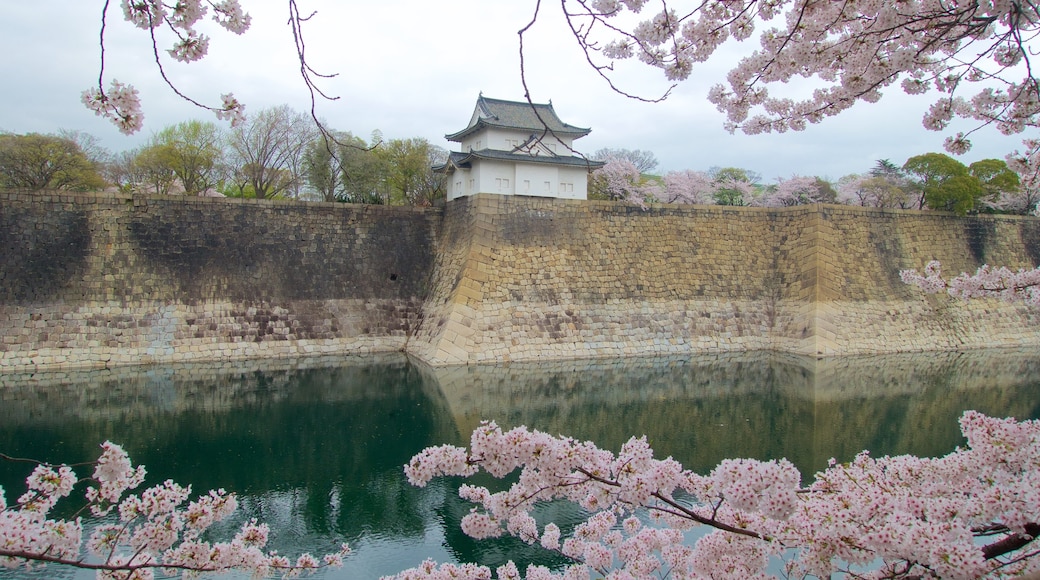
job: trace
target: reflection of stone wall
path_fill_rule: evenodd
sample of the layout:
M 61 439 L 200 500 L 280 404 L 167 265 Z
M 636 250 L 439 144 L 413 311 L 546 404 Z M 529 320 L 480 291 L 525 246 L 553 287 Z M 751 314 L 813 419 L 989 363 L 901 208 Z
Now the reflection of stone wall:
M 897 354 L 825 359 L 770 353 L 729 353 L 682 358 L 632 358 L 621 361 L 600 360 L 514 363 L 506 366 L 483 365 L 424 367 L 430 381 L 438 385 L 464 437 L 486 418 L 507 429 L 519 425 L 591 441 L 614 451 L 631 436 L 645 434 L 659 457 L 671 456 L 698 470 L 709 469 L 725 457 L 790 458 L 806 475 L 824 467 L 831 456 L 846 460 L 865 448 L 877 454 L 901 453 L 944 454 L 963 443 L 956 420 L 966 408 L 990 414 L 1026 419 L 1040 417 L 1040 358 L 1035 351 L 979 350 L 966 353 Z
M 350 385 L 350 389 L 328 388 L 323 396 L 339 401 L 388 396 L 385 384 L 362 380 L 365 374 L 393 366 L 404 367 L 409 363 L 402 353 L 383 353 L 351 357 L 327 356 L 186 363 L 147 367 L 125 366 L 108 369 L 79 369 L 0 374 L 0 422 L 9 427 L 19 425 L 59 424 L 70 419 L 93 421 L 127 420 L 148 422 L 148 418 L 160 414 L 175 414 L 187 412 L 220 413 L 245 405 L 288 399 L 300 390 L 301 375 L 316 370 L 328 380 Z M 336 370 L 333 376 L 326 369 Z
M 80 446 L 87 457 L 104 438 L 141 444 L 160 441 L 174 449 L 188 428 L 204 439 L 220 439 L 224 430 L 242 429 L 259 414 L 292 423 L 337 422 L 328 428 L 344 429 L 333 409 L 350 410 L 351 421 L 389 429 L 401 441 L 409 440 L 411 425 L 401 417 L 425 416 L 427 444 L 466 442 L 480 420 L 491 419 L 508 428 L 519 425 L 593 442 L 616 451 L 630 436 L 646 435 L 659 457 L 671 456 L 702 472 L 727 457 L 789 458 L 806 474 L 823 467 L 830 456 L 846 460 L 864 448 L 877 453 L 946 454 L 962 442 L 956 421 L 964 409 L 1023 419 L 1040 417 L 1040 355 L 1027 351 L 986 350 L 964 354 L 892 355 L 823 359 L 763 352 L 718 354 L 679 358 L 663 357 L 436 367 L 412 363 L 400 353 L 360 357 L 327 357 L 199 363 L 0 375 L 0 440 L 6 445 L 54 440 Z M 360 442 L 343 437 L 329 444 L 377 448 L 382 442 L 367 438 Z M 245 438 L 278 439 L 267 432 Z
M 165 196 L 50 193 L 0 193 L 0 367 L 11 369 L 68 366 L 109 366 L 137 363 L 354 353 L 403 349 L 417 321 L 432 262 L 439 210 Z
M 1023 306 L 984 301 L 962 304 L 946 296 L 925 296 L 899 282 L 898 270 L 922 267 L 930 259 L 940 259 L 951 272 L 971 270 L 986 262 L 1019 267 L 1034 266 L 1040 256 L 1040 221 L 1007 216 L 963 218 L 938 213 L 882 210 L 840 206 L 804 206 L 784 209 L 672 206 L 656 206 L 647 210 L 611 203 L 483 195 L 459 200 L 448 206 L 444 231 L 461 230 L 466 237 L 444 236 L 439 270 L 421 327 L 409 349 L 432 364 L 443 364 L 769 349 L 814 355 L 918 351 L 1040 344 L 1040 314 Z

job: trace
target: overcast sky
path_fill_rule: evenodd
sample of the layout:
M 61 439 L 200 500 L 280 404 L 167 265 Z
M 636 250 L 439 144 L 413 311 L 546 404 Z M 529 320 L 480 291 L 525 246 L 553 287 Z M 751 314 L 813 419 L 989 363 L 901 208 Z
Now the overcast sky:
M 465 127 L 479 93 L 495 98 L 523 100 L 516 32 L 531 19 L 535 0 L 364 0 L 298 0 L 301 12 L 318 11 L 304 30 L 310 64 L 321 72 L 339 74 L 320 85 L 338 101 L 318 103 L 319 114 L 332 127 L 367 138 L 377 128 L 388 138 L 424 137 L 436 145 L 452 148 L 443 136 Z M 733 50 L 702 66 L 663 103 L 641 103 L 616 94 L 591 70 L 565 25 L 558 4 L 547 1 L 527 43 L 527 83 L 535 102 L 552 102 L 563 121 L 593 130 L 575 145 L 587 154 L 603 147 L 651 150 L 660 162 L 659 172 L 682 169 L 703 170 L 713 166 L 737 166 L 759 171 L 766 181 L 798 174 L 831 178 L 866 171 L 880 158 L 900 164 L 913 155 L 942 150 L 943 134 L 923 130 L 920 119 L 931 98 L 909 98 L 893 86 L 879 104 L 857 104 L 853 109 L 802 132 L 759 136 L 729 135 L 722 127 L 725 118 L 705 99 L 709 88 L 722 80 L 739 57 Z M 215 117 L 180 100 L 163 83 L 155 69 L 149 36 L 123 20 L 118 0 L 112 0 L 106 34 L 106 87 L 111 79 L 133 84 L 141 92 L 146 126 L 136 137 L 126 137 L 80 104 L 80 93 L 98 81 L 101 0 L 2 0 L 0 8 L 0 96 L 0 131 L 49 133 L 66 128 L 91 133 L 113 152 L 138 146 L 165 126 L 193 118 L 215 121 Z M 309 110 L 309 97 L 299 77 L 285 0 L 241 0 L 254 19 L 252 28 L 241 37 L 207 25 L 212 39 L 208 58 L 188 65 L 165 60 L 169 76 L 183 92 L 205 103 L 219 104 L 221 93 L 231 92 L 252 111 L 285 103 L 301 111 Z M 650 97 L 663 93 L 669 86 L 660 72 L 634 62 L 619 65 L 615 82 L 627 91 Z M 1021 143 L 990 130 L 975 139 L 975 148 L 961 161 L 1003 156 Z M 173 40 L 163 34 L 159 47 L 168 48 Z

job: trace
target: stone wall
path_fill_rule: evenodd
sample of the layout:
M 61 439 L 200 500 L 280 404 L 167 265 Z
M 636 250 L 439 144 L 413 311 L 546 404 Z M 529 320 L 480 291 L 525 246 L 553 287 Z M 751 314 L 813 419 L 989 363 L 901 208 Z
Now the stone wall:
M 940 259 L 950 272 L 973 271 L 984 262 L 1030 268 L 1040 261 L 1040 222 L 1034 218 L 1002 217 L 961 218 L 937 213 L 869 209 L 840 206 L 803 206 L 785 209 L 673 206 L 641 208 L 610 203 L 483 195 L 455 201 L 447 210 L 437 276 L 422 325 L 409 348 L 431 364 L 444 364 L 770 349 L 819 356 L 1040 344 L 1040 316 L 1026 307 L 987 300 L 964 304 L 947 296 L 925 296 L 898 280 L 899 269 L 921 268 L 930 259 Z
M 1026 307 L 989 300 L 963 303 L 944 295 L 926 296 L 899 282 L 898 272 L 939 258 L 949 272 L 972 271 L 983 263 L 1033 268 L 1040 260 L 1040 219 L 1003 216 L 966 218 L 936 213 L 869 209 L 826 205 L 776 209 L 705 206 L 656 206 L 648 209 L 611 203 L 484 195 L 454 200 L 445 210 L 152 196 L 0 192 L 0 370 L 17 371 L 47 368 L 405 350 L 434 366 L 509 361 L 772 350 L 815 356 L 1040 345 L 1040 314 Z
M 430 277 L 440 211 L 422 209 L 160 196 L 10 192 L 0 194 L 0 366 L 6 370 L 60 366 L 99 366 L 140 363 L 402 350 L 420 315 L 423 293 Z

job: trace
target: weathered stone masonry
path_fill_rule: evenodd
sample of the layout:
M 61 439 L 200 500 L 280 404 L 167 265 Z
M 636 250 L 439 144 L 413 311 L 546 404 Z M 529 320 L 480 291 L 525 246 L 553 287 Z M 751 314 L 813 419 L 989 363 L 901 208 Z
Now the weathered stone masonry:
M 945 214 L 832 206 L 806 206 L 784 209 L 671 206 L 646 209 L 610 203 L 483 195 L 458 201 L 448 207 L 432 290 L 424 309 L 424 320 L 408 349 L 424 360 L 438 364 L 769 349 L 812 355 L 938 350 L 1040 344 L 1040 314 L 1025 307 L 988 300 L 964 304 L 945 295 L 926 296 L 901 283 L 898 272 L 939 258 L 950 272 L 973 271 L 983 263 L 1033 268 L 1040 260 L 1040 221 L 1034 218 L 998 217 L 961 218 Z
M 1040 315 L 1024 307 L 989 301 L 962 304 L 946 296 L 924 296 L 900 283 L 897 272 L 939 258 L 949 272 L 972 271 L 983 262 L 1030 268 L 1040 262 L 1040 219 L 1011 217 L 960 218 L 942 214 L 827 206 L 780 209 L 668 206 L 646 209 L 609 203 L 484 195 L 452 201 L 445 210 L 149 196 L 0 192 L 0 370 L 405 350 L 434 365 L 483 362 L 770 349 L 815 355 L 1040 345 Z
M 0 365 L 5 369 L 60 366 L 94 366 L 155 362 L 402 350 L 419 317 L 423 291 L 430 274 L 440 212 L 421 209 L 171 197 L 78 194 L 0 193 Z

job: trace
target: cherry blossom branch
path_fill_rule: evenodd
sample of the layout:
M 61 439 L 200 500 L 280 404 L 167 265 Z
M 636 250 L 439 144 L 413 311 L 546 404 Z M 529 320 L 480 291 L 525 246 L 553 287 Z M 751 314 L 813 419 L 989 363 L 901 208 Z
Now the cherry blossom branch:
M 1005 538 L 997 542 L 987 545 L 982 548 L 983 555 L 987 560 L 996 558 L 1018 550 L 1033 542 L 1036 537 L 1040 536 L 1040 524 L 1034 523 L 1029 523 L 1024 526 L 1024 534 L 1016 534 Z
M 154 59 L 161 78 L 176 95 L 198 107 L 214 112 L 218 119 L 227 120 L 234 126 L 244 121 L 244 107 L 230 92 L 221 96 L 222 104 L 216 107 L 203 104 L 180 91 L 167 75 L 160 57 L 156 29 L 164 26 L 172 30 L 178 40 L 168 52 L 174 59 L 184 62 L 192 62 L 202 59 L 208 51 L 209 38 L 195 31 L 194 26 L 211 7 L 214 13 L 213 19 L 222 27 L 236 34 L 243 34 L 249 27 L 252 18 L 243 12 L 237 0 L 206 0 L 208 7 L 202 5 L 202 0 L 180 0 L 173 6 L 166 5 L 162 0 L 123 0 L 124 17 L 136 26 L 149 31 Z M 109 0 L 105 0 L 102 9 L 102 22 L 99 37 L 100 63 L 98 85 L 82 92 L 81 101 L 98 115 L 110 119 L 124 134 L 133 134 L 143 126 L 143 115 L 137 89 L 113 79 L 109 89 L 104 89 L 105 61 L 105 37 Z
M 575 25 L 574 16 L 593 16 L 592 12 L 587 10 L 584 14 L 568 12 L 566 5 L 567 0 L 561 0 L 562 7 L 565 19 L 587 62 L 592 69 L 607 83 L 611 90 L 627 98 L 648 103 L 656 103 L 664 101 L 677 85 L 673 84 L 657 97 L 645 97 L 628 92 L 619 87 L 608 73 L 613 71 L 612 64 L 603 65 L 596 63 L 592 56 L 592 51 L 596 50 L 596 45 L 588 40 L 588 36 L 591 32 L 592 25 L 586 30 L 580 25 Z M 615 32 L 622 32 L 621 30 L 607 24 L 603 24 Z M 587 9 L 583 0 L 578 2 Z
M 22 560 L 50 564 L 62 565 L 80 569 L 88 570 L 116 572 L 134 572 L 140 570 L 152 570 L 157 568 L 195 572 L 201 573 L 229 571 L 233 568 L 215 566 L 178 564 L 174 563 L 133 563 L 134 557 L 130 558 L 127 563 L 113 564 L 108 562 L 100 563 L 94 563 L 79 559 L 70 559 L 27 551 L 9 550 L 0 547 L 0 558 L 14 558 Z M 273 569 L 286 571 L 297 569 L 293 566 L 270 565 Z
M 727 74 L 727 86 L 714 86 L 708 98 L 727 117 L 726 128 L 751 134 L 801 129 L 844 111 L 859 101 L 873 102 L 881 98 L 881 89 L 900 81 L 905 93 L 920 94 L 933 90 L 943 95 L 922 120 L 927 128 L 942 131 L 953 116 L 979 121 L 974 127 L 947 138 L 945 148 L 959 154 L 969 149 L 971 136 L 981 128 L 993 124 L 1006 135 L 1040 127 L 1040 84 L 1031 65 L 1040 33 L 1040 19 L 1033 16 L 1038 7 L 1015 2 L 951 4 L 923 0 L 835 2 L 812 2 L 805 0 L 738 0 L 723 3 L 695 2 L 676 16 L 667 2 L 652 4 L 639 0 L 574 0 L 581 8 L 569 11 L 563 2 L 570 29 L 591 66 L 620 93 L 627 94 L 612 83 L 613 61 L 634 58 L 659 69 L 671 80 L 685 80 L 691 74 L 693 64 L 707 60 L 727 39 L 748 40 L 756 27 L 781 16 L 783 25 L 762 31 L 759 48 L 744 58 Z M 815 78 L 822 86 L 801 100 L 769 96 L 769 87 L 798 77 Z M 1016 155 L 1018 173 L 1037 178 L 1040 157 Z M 643 21 L 631 26 L 610 24 L 626 11 L 635 14 L 650 12 Z M 968 100 L 959 96 L 971 82 L 983 88 Z M 608 65 L 596 62 L 594 51 L 610 59 Z
M 1036 551 L 1025 551 L 1040 528 L 1040 473 L 1035 464 L 1040 452 L 1040 422 L 990 418 L 969 410 L 960 421 L 968 444 L 941 458 L 891 457 L 876 459 L 864 451 L 849 463 L 832 463 L 805 489 L 792 465 L 784 461 L 725 460 L 705 477 L 686 471 L 671 459 L 655 460 L 644 439 L 630 439 L 616 455 L 588 443 L 519 428 L 504 432 L 489 421 L 474 430 L 469 449 L 447 446 L 425 449 L 404 468 L 411 483 L 422 486 L 438 475 L 471 476 L 481 470 L 498 479 L 520 470 L 508 490 L 492 493 L 487 488 L 463 484 L 458 495 L 477 507 L 461 520 L 464 533 L 478 539 L 508 534 L 562 554 L 576 563 L 557 573 L 535 565 L 527 569 L 528 580 L 584 577 L 592 571 L 607 577 L 764 577 L 771 558 L 783 559 L 783 577 L 844 575 L 893 578 L 982 577 L 992 573 L 1013 576 L 1039 571 Z M 537 505 L 556 500 L 572 501 L 591 514 L 564 539 L 555 523 L 540 529 L 530 511 Z M 395 578 L 487 578 L 490 570 L 425 563 L 421 568 L 404 572 Z M 690 546 L 682 533 L 697 522 L 717 528 Z M 711 510 L 711 519 L 674 499 L 678 491 Z M 511 563 L 498 570 L 499 577 L 523 578 Z M 634 514 L 646 509 L 653 526 Z M 997 538 L 985 546 L 974 543 L 981 537 Z
M 647 506 L 649 509 L 677 515 L 720 530 L 761 540 L 772 541 L 772 538 L 753 531 L 735 527 L 716 520 L 714 517 L 708 518 L 700 515 L 679 503 L 673 499 L 662 495 L 658 490 L 650 495 L 675 510 L 674 512 L 657 506 Z M 622 484 L 616 481 L 597 476 L 583 469 L 576 470 L 585 475 L 590 479 L 609 486 L 620 488 Z M 713 514 L 717 514 L 718 509 L 721 505 L 721 501 L 713 508 Z
M 269 531 L 267 526 L 251 520 L 242 526 L 231 541 L 212 544 L 200 539 L 212 525 L 228 517 L 238 508 L 235 496 L 222 490 L 212 491 L 183 506 L 190 496 L 190 487 L 183 487 L 169 480 L 137 494 L 127 494 L 144 482 L 144 467 L 133 467 L 127 454 L 117 445 L 106 441 L 91 478 L 80 480 L 69 465 L 54 465 L 2 455 L 0 458 L 35 463 L 36 467 L 26 480 L 27 491 L 9 506 L 0 487 L 0 566 L 14 568 L 42 563 L 61 565 L 104 572 L 121 572 L 120 577 L 152 577 L 155 569 L 195 572 L 243 571 L 258 577 L 276 572 L 294 575 L 340 564 L 349 550 L 344 543 L 339 552 L 325 555 L 320 560 L 308 554 L 300 555 L 294 563 L 286 557 L 264 551 Z M 83 539 L 83 523 L 78 513 L 71 519 L 47 519 L 50 510 L 82 481 L 92 482 L 85 492 L 86 506 L 95 517 L 101 517 L 118 507 L 118 523 L 97 523 L 88 539 Z M 86 561 L 84 551 L 98 558 L 100 562 Z
M 942 276 L 941 265 L 938 261 L 930 261 L 925 267 L 923 274 L 914 269 L 900 271 L 900 277 L 903 282 L 932 294 L 944 291 L 953 296 L 965 299 L 986 298 L 996 298 L 1009 302 L 1023 302 L 1034 307 L 1040 307 L 1040 268 L 1013 271 L 1005 267 L 993 268 L 988 265 L 981 266 L 974 275 L 963 273 L 949 280 Z

